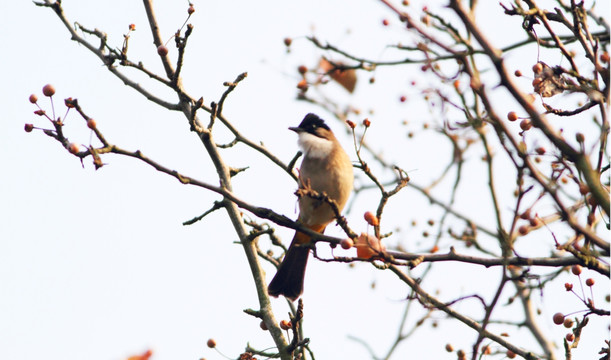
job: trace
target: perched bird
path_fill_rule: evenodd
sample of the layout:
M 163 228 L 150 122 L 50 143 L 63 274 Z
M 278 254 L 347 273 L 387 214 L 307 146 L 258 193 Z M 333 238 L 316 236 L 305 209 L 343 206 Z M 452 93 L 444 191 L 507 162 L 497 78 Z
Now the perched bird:
M 298 144 L 304 155 L 299 171 L 299 188 L 310 188 L 320 194 L 324 193 L 337 204 L 339 211 L 343 209 L 353 188 L 353 168 L 350 159 L 326 123 L 316 115 L 311 113 L 306 115 L 298 127 L 288 127 L 298 134 Z M 296 231 L 290 246 L 274 277 L 268 287 L 268 293 L 275 297 L 282 295 L 294 301 L 302 294 L 305 271 L 310 250 L 307 246 L 311 241 L 311 237 L 301 232 Z M 323 233 L 327 225 L 335 219 L 335 214 L 330 205 L 326 202 L 304 195 L 299 198 L 299 211 L 298 222 L 310 229 L 319 233 Z

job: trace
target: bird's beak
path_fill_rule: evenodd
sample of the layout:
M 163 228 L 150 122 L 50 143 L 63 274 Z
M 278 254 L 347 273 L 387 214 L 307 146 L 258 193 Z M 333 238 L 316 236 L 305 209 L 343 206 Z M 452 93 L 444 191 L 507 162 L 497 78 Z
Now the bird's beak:
M 303 132 L 303 129 L 302 129 L 298 127 L 289 127 L 288 129 L 293 131 L 297 133 Z

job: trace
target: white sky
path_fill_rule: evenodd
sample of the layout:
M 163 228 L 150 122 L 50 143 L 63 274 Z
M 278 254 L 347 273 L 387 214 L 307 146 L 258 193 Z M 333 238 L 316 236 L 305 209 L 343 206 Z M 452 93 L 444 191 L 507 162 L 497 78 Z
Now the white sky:
M 24 133 L 24 122 L 49 127 L 26 99 L 35 92 L 46 109 L 49 101 L 40 94 L 43 84 L 52 83 L 57 90 L 55 107 L 62 114 L 64 98 L 75 97 L 110 142 L 131 150 L 138 149 L 160 163 L 203 181 L 216 182 L 208 157 L 181 114 L 173 114 L 147 101 L 120 83 L 86 49 L 69 40 L 69 34 L 50 9 L 39 8 L 24 0 L 0 3 L 0 34 L 4 48 L 2 61 L 4 84 L 0 89 L 4 112 L 0 137 L 0 161 L 4 168 L 0 183 L 0 359 L 122 359 L 151 348 L 155 359 L 222 359 L 205 345 L 212 336 L 226 355 L 235 359 L 248 343 L 260 349 L 274 346 L 269 335 L 259 329 L 259 321 L 241 312 L 258 306 L 244 255 L 224 214 L 220 210 L 194 226 L 184 227 L 181 223 L 207 210 L 218 197 L 193 187 L 187 187 L 137 161 L 114 156 L 102 158 L 108 165 L 96 172 L 88 161 L 84 167 L 53 140 L 40 132 Z M 297 150 L 296 139 L 286 128 L 299 122 L 306 112 L 316 112 L 328 119 L 330 115 L 308 103 L 295 101 L 298 64 L 315 65 L 320 54 L 302 36 L 314 33 L 318 38 L 371 58 L 391 59 L 386 43 L 412 41 L 389 11 L 376 1 L 195 1 L 194 32 L 189 42 L 183 75 L 188 91 L 209 101 L 218 100 L 224 89 L 222 83 L 247 70 L 249 74 L 225 103 L 225 114 L 246 136 L 263 143 L 287 163 Z M 362 346 L 347 337 L 363 338 L 380 357 L 392 344 L 404 305 L 405 287 L 389 272 L 379 272 L 366 263 L 353 267 L 310 260 L 305 291 L 305 330 L 318 359 L 371 359 Z M 390 88 L 367 86 L 368 74 L 360 73 L 356 92 L 351 100 L 337 86 L 329 85 L 329 94 L 358 105 L 364 110 L 375 109 L 368 139 L 373 145 L 398 144 L 396 148 L 385 148 L 385 155 L 408 171 L 416 183 L 424 184 L 442 171 L 445 145 L 434 146 L 426 134 L 403 145 L 407 131 L 399 125 L 405 118 L 418 130 L 423 122 L 437 122 L 417 98 L 419 90 L 408 88 L 409 80 L 428 81 L 416 68 L 376 71 L 377 84 L 392 84 Z M 69 20 L 108 32 L 110 43 L 119 46 L 130 22 L 138 28 L 130 37 L 129 55 L 162 74 L 140 1 L 65 1 L 63 5 Z M 234 189 L 241 198 L 295 217 L 294 183 L 242 146 L 224 153 L 231 167 L 252 166 L 234 180 Z M 400 346 L 395 358 L 455 358 L 443 349 L 447 342 L 469 351 L 477 334 L 435 312 L 441 326 L 433 330 L 430 321 Z M 500 272 L 461 264 L 442 264 L 428 280 L 430 293 L 440 289 L 442 299 L 449 300 L 478 291 L 489 283 L 495 286 Z M 416 218 L 422 223 L 440 211 L 408 191 L 388 206 L 389 223 L 402 225 Z M 163 36 L 168 39 L 186 18 L 187 2 L 157 1 L 155 5 Z M 581 309 L 577 300 L 560 289 L 551 289 L 544 299 L 535 299 L 547 320 L 554 313 Z M 495 1 L 485 26 L 492 39 L 500 44 L 510 43 L 502 30 L 508 23 Z M 348 218 L 358 231 L 366 230 L 360 214 L 378 205 L 374 194 L 359 198 Z M 66 135 L 87 145 L 91 134 L 74 112 L 66 120 Z M 396 236 L 414 249 L 427 248 L 420 236 L 422 228 Z M 601 341 L 589 342 L 585 337 L 575 358 L 585 359 L 598 351 Z M 565 330 L 552 325 L 550 320 L 541 324 L 559 346 Z M 608 319 L 596 319 L 585 329 L 592 334 L 607 331 Z M 277 320 L 286 318 L 287 307 L 282 299 L 273 302 Z M 482 223 L 491 224 L 492 214 L 479 212 L 476 207 L 463 209 L 477 215 Z M 329 122 L 349 150 L 351 137 L 343 136 L 339 122 Z M 517 67 L 527 71 L 536 59 L 514 59 Z M 477 185 L 460 194 L 478 203 Z M 288 55 L 281 39 L 293 36 L 292 54 Z M 407 320 L 413 324 L 423 312 L 413 303 L 414 315 Z M 466 301 L 457 308 L 479 317 Z M 602 301 L 609 287 L 597 288 L 596 299 Z M 407 105 L 399 105 L 397 99 L 403 92 L 410 97 Z M 173 95 L 153 87 L 156 93 L 174 102 Z M 277 230 L 286 242 L 292 236 L 289 230 Z M 232 140 L 221 131 L 217 137 L 218 143 Z M 500 108 L 509 111 L 514 104 L 500 102 Z M 390 28 L 381 27 L 383 17 L 391 20 Z M 543 236 L 545 248 L 551 245 L 550 236 Z M 414 4 L 413 11 L 417 15 L 421 6 Z M 143 85 L 150 84 L 146 78 L 138 78 Z M 270 279 L 273 267 L 265 265 Z M 603 285 L 607 279 L 594 276 Z M 609 15 L 607 2 L 602 13 Z M 509 320 L 512 308 L 506 307 Z

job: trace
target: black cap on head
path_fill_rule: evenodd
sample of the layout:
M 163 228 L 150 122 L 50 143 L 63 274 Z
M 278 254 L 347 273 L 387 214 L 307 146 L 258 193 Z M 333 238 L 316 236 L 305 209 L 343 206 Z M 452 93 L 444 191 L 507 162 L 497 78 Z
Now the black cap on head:
M 307 133 L 315 134 L 317 128 L 322 128 L 330 131 L 330 129 L 326 123 L 320 118 L 316 115 L 312 113 L 308 113 L 297 128 L 290 128 L 291 130 L 309 132 Z

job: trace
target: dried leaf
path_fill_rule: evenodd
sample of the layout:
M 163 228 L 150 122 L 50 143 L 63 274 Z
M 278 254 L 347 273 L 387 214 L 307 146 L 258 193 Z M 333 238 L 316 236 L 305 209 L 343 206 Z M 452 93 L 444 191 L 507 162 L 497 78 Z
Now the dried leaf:
M 536 74 L 532 84 L 535 92 L 539 94 L 543 97 L 551 97 L 558 94 L 563 92 L 566 88 L 566 80 L 559 74 L 550 67 L 544 63 L 540 62 L 544 68 L 537 74 Z
M 354 91 L 356 85 L 357 79 L 356 71 L 353 69 L 349 69 L 343 70 L 336 67 L 344 65 L 340 62 L 333 64 L 324 58 L 321 58 L 319 65 L 320 72 L 327 74 L 335 81 L 351 93 Z

